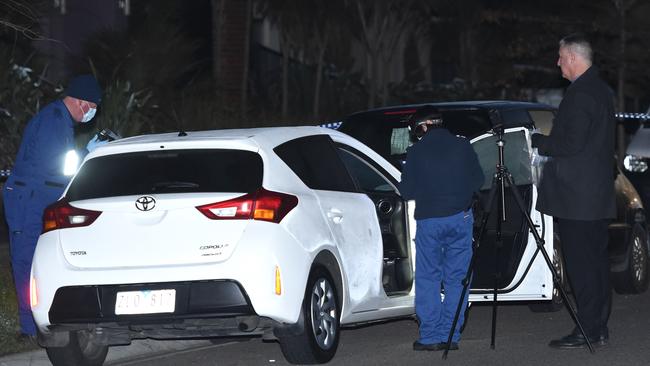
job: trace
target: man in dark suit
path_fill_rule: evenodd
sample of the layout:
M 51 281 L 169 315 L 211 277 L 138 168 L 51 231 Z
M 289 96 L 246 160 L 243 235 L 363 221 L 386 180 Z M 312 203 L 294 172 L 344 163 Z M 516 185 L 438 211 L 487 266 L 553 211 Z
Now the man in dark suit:
M 562 244 L 567 273 L 576 298 L 578 317 L 591 343 L 598 346 L 606 345 L 609 337 L 607 323 L 611 307 L 611 296 L 607 247 L 608 241 L 608 220 L 615 217 L 615 201 L 613 165 L 615 134 L 613 96 L 609 87 L 598 75 L 598 71 L 592 64 L 592 49 L 588 41 L 580 35 L 570 35 L 560 40 L 558 65 L 561 69 L 563 77 L 571 82 L 560 105 L 549 136 L 538 134 L 532 135 L 532 146 L 538 148 L 540 154 L 552 157 L 546 164 L 539 187 L 538 210 L 557 219 L 559 237 Z M 549 346 L 556 348 L 580 348 L 586 346 L 586 341 L 577 328 L 572 333 L 562 338 L 550 341 Z

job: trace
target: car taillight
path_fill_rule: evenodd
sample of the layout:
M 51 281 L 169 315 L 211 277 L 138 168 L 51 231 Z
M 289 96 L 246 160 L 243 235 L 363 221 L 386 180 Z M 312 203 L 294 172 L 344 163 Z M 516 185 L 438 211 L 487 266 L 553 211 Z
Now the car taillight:
M 30 276 L 30 304 L 31 308 L 35 308 L 38 304 L 37 288 L 36 279 L 32 276 Z
M 49 206 L 45 209 L 43 217 L 43 233 L 54 230 L 66 228 L 83 227 L 92 224 L 99 216 L 102 212 L 77 208 L 72 206 L 64 199 Z
M 231 219 L 249 219 L 260 220 L 278 223 L 298 204 L 298 198 L 292 195 L 270 191 L 261 188 L 255 192 L 244 195 L 230 200 L 199 206 L 196 208 L 207 217 L 214 220 Z

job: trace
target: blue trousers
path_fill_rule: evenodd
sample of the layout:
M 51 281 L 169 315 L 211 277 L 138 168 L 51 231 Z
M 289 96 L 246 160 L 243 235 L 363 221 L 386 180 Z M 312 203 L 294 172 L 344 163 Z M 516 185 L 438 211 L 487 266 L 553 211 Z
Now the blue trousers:
M 417 220 L 416 243 L 415 300 L 416 313 L 420 321 L 419 332 L 419 342 L 425 344 L 446 343 L 463 287 L 462 281 L 465 277 L 467 272 L 472 253 L 473 216 L 470 209 L 447 217 L 440 217 Z M 460 342 L 460 329 L 464 321 L 464 312 L 467 304 L 469 290 L 465 296 L 459 319 L 452 338 L 453 342 Z M 441 283 L 444 287 L 444 301 L 441 296 Z
M 54 202 L 60 194 L 62 190 L 48 188 L 28 183 L 17 183 L 10 177 L 3 189 L 3 199 L 5 215 L 8 224 L 12 269 L 18 302 L 19 320 L 22 333 L 28 335 L 36 335 L 36 327 L 32 316 L 29 296 L 30 276 L 32 261 L 37 242 L 42 230 L 42 218 L 45 207 Z

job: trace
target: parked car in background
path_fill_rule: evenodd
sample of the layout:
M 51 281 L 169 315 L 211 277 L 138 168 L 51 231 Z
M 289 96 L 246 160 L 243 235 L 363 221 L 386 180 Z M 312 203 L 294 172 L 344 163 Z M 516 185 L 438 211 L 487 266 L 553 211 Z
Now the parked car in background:
M 623 161 L 623 170 L 640 195 L 645 207 L 650 206 L 650 171 L 648 170 L 650 163 L 650 114 L 646 113 L 621 113 L 616 115 L 621 122 L 627 125 L 638 125 L 638 129 L 631 135 Z
M 530 131 L 535 127 L 548 134 L 557 110 L 553 107 L 538 103 L 507 101 L 469 101 L 464 102 L 430 103 L 441 111 L 445 123 L 452 133 L 470 138 L 486 177 L 494 176 L 498 153 L 493 127 L 501 124 L 505 129 L 505 164 L 513 176 L 517 187 L 525 201 L 527 213 L 534 219 L 546 242 L 545 246 L 549 254 L 553 254 L 555 269 L 566 282 L 561 257 L 561 247 L 558 237 L 554 234 L 552 221 L 534 209 L 537 192 L 534 182 L 536 171 L 531 165 Z M 477 263 L 470 293 L 481 294 L 493 287 L 496 273 L 499 292 L 506 294 L 527 283 L 534 272 L 535 262 L 540 260 L 533 237 L 529 233 L 523 214 L 516 204 L 510 188 L 506 188 L 506 221 L 502 224 L 503 246 L 499 251 L 495 251 L 496 235 L 496 214 L 491 215 L 486 234 L 477 251 Z M 620 293 L 637 293 L 645 291 L 648 285 L 648 242 L 645 210 L 635 189 L 618 169 L 613 156 L 612 161 L 612 174 L 616 174 L 617 216 L 609 226 L 610 239 L 609 250 L 614 288 Z M 343 120 L 337 129 L 362 141 L 399 168 L 405 161 L 407 147 L 412 143 L 409 137 L 408 122 L 412 114 L 424 104 L 398 106 L 376 109 L 352 114 Z M 536 304 L 530 307 L 536 310 L 557 309 L 561 299 L 556 288 L 553 294 L 553 302 Z M 480 200 L 484 206 L 491 183 L 489 177 L 482 188 Z M 483 213 L 480 208 L 475 213 L 479 219 Z M 538 286 L 549 286 L 539 281 Z

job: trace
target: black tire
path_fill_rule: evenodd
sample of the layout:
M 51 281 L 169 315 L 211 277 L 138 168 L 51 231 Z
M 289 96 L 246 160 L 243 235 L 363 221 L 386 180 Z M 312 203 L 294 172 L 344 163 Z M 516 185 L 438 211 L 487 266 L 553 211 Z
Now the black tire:
M 643 226 L 638 223 L 634 225 L 627 250 L 628 262 L 627 268 L 621 272 L 611 272 L 613 286 L 616 292 L 620 294 L 637 294 L 645 292 L 648 287 L 648 257 L 647 234 Z
M 94 342 L 92 333 L 85 331 L 79 331 L 77 332 L 70 332 L 70 337 L 68 345 L 61 347 L 47 347 L 46 352 L 53 366 L 68 366 L 72 365 L 79 366 L 100 366 L 104 363 L 108 350 L 108 346 L 99 344 Z
M 334 283 L 329 273 L 321 267 L 313 267 L 309 277 L 300 315 L 304 325 L 298 334 L 282 336 L 279 340 L 282 352 L 287 361 L 293 364 L 314 364 L 325 363 L 332 359 L 336 352 L 338 346 L 340 334 L 340 305 Z
M 552 301 L 537 302 L 529 304 L 529 309 L 533 312 L 537 313 L 556 312 L 562 309 L 564 305 L 564 302 L 561 295 L 560 289 L 553 283 Z M 554 232 L 553 259 L 553 265 L 555 272 L 559 277 L 561 282 L 561 286 L 566 290 L 568 287 L 567 283 L 568 283 L 560 241 L 558 234 Z

